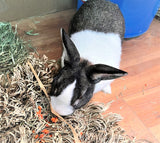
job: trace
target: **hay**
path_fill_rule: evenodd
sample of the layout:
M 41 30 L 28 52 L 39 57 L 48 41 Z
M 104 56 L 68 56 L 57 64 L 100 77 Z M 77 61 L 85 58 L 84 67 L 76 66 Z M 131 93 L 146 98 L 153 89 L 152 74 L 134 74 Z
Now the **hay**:
M 15 28 L 12 28 L 11 24 L 6 22 L 4 23 L 0 22 L 0 74 L 3 73 L 5 73 L 11 70 L 15 66 L 19 63 L 23 63 L 23 62 L 26 57 L 28 53 L 25 42 L 20 38 L 17 35 L 17 29 L 16 25 Z
M 63 122 L 59 119 L 54 121 L 55 117 L 50 111 L 50 107 L 48 101 L 46 97 L 42 92 L 37 81 L 34 76 L 27 63 L 14 67 L 12 75 L 7 77 L 3 74 L 0 75 L 0 143 L 33 143 L 38 142 L 36 143 L 44 142 L 59 143 L 63 142 L 68 143 L 74 143 L 74 138 L 71 129 Z M 101 114 L 109 107 L 110 103 L 106 105 L 89 104 L 82 108 L 78 110 L 71 116 L 65 118 L 66 121 L 72 125 L 75 129 L 82 143 L 132 143 L 136 142 L 134 138 L 131 138 L 124 134 L 124 130 L 119 127 L 117 123 L 119 121 L 122 119 L 120 115 L 113 113 L 108 113 L 105 117 Z M 50 91 L 53 76 L 58 69 L 58 65 L 56 61 L 53 60 L 49 61 L 45 56 L 41 59 L 36 58 L 31 55 L 28 58 L 48 92 Z M 140 143 L 147 141 L 136 141 Z

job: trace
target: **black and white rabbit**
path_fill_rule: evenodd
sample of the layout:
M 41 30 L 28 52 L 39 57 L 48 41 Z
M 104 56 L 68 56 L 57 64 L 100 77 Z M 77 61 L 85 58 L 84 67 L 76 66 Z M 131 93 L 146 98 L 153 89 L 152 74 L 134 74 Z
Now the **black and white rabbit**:
M 61 35 L 63 46 L 63 53 L 61 59 L 61 70 L 53 79 L 52 87 L 51 92 L 51 102 L 53 109 L 61 115 L 65 116 L 73 113 L 75 109 L 80 108 L 89 102 L 95 92 L 102 91 L 107 93 L 111 93 L 110 83 L 116 78 L 123 76 L 127 74 L 126 72 L 118 69 L 120 64 L 121 54 L 121 44 L 123 40 L 125 28 L 124 25 L 124 19 L 117 5 L 105 0 L 88 0 L 76 13 L 73 17 L 70 23 L 69 28 L 69 35 L 61 28 Z

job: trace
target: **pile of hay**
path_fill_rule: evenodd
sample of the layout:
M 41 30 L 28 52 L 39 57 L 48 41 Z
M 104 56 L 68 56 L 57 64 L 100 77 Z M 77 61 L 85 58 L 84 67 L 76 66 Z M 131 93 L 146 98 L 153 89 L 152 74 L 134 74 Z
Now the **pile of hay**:
M 49 104 L 47 99 L 45 95 L 43 94 L 35 77 L 27 63 L 22 64 L 24 65 L 18 65 L 13 68 L 13 73 L 7 77 L 3 74 L 0 75 L 0 142 L 3 143 L 37 143 L 44 142 L 57 143 L 61 142 L 70 143 L 74 143 L 74 138 L 71 129 L 63 122 L 59 119 L 53 120 L 57 118 L 51 113 Z M 121 116 L 117 114 L 111 113 L 103 117 L 101 113 L 106 109 L 106 106 L 102 105 L 89 104 L 84 107 L 76 111 L 73 115 L 64 119 L 68 122 L 73 126 L 78 135 L 81 142 L 86 143 L 130 143 L 135 142 L 134 139 L 130 139 L 128 136 L 124 135 L 124 131 L 118 126 L 117 122 L 121 120 Z M 49 61 L 45 56 L 41 59 L 33 57 L 31 54 L 28 58 L 48 92 L 50 91 L 51 84 L 53 76 L 57 70 L 58 66 L 57 62 L 53 60 Z
M 28 53 L 25 42 L 20 38 L 17 35 L 17 30 L 16 25 L 14 29 L 11 25 L 12 24 L 5 22 L 7 23 L 0 22 L 0 74 L 11 70 L 14 66 L 20 63 L 24 63 L 23 62 Z

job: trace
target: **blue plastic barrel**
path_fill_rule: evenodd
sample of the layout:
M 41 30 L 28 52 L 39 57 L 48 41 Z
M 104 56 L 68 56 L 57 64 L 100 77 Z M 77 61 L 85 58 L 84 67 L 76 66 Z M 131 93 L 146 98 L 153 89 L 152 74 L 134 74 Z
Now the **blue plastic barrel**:
M 118 4 L 119 7 L 124 17 L 125 21 L 125 30 L 126 28 L 125 34 L 125 38 L 129 38 L 136 37 L 146 32 L 148 29 L 152 21 L 158 10 L 160 6 L 160 0 L 109 0 L 112 2 Z M 80 6 L 84 3 L 84 0 L 78 0 L 78 3 L 77 7 L 79 10 Z

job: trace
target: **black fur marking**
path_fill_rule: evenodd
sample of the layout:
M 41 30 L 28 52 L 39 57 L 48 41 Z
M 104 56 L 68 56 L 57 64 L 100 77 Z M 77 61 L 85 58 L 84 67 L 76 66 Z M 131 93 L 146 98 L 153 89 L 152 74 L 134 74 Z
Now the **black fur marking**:
M 50 96 L 56 96 L 60 95 L 63 90 L 64 89 L 70 84 L 74 82 L 76 79 L 76 85 L 74 90 L 74 94 L 71 100 L 71 104 L 75 109 L 79 108 L 88 103 L 91 98 L 93 95 L 94 88 L 94 84 L 93 84 L 89 82 L 87 77 L 86 76 L 86 70 L 88 66 L 88 61 L 84 60 L 85 61 L 80 62 L 77 66 L 73 68 L 73 67 L 67 64 L 63 67 L 60 71 L 53 79 L 52 86 L 50 94 Z M 74 104 L 78 98 L 79 99 L 79 103 L 76 105 L 74 105 Z
M 102 80 L 109 80 L 121 77 L 128 74 L 127 73 L 127 72 L 121 70 L 107 65 L 101 64 L 95 64 L 97 65 L 92 65 L 88 67 L 86 73 L 88 78 L 91 83 L 95 84 Z
M 66 50 L 69 60 L 70 63 L 72 63 L 72 65 L 77 65 L 75 64 L 79 63 L 80 59 L 80 56 L 78 51 L 76 47 L 75 46 L 75 45 L 72 41 L 68 35 L 64 30 L 65 29 L 61 29 L 62 36 L 62 40 Z
M 74 76 L 74 72 L 70 66 L 66 66 L 62 68 L 59 72 L 60 73 L 57 73 L 53 79 L 52 86 L 50 94 L 52 96 L 56 96 L 60 95 L 60 94 L 67 85 L 72 83 L 73 82 L 75 78 Z M 71 76 L 68 76 L 69 75 Z
M 75 108 L 79 108 L 88 103 L 91 98 L 93 95 L 93 93 L 95 85 L 89 82 L 86 74 L 86 70 L 88 66 L 88 62 L 86 61 L 84 61 L 80 63 L 81 69 L 78 73 L 78 75 L 76 79 L 77 81 L 76 86 L 74 91 L 74 95 L 71 101 L 71 105 Z M 79 103 L 77 105 L 73 104 L 75 103 L 77 99 L 79 99 Z
M 82 97 L 81 95 L 79 99 L 78 97 L 79 101 L 78 104 L 74 104 L 74 102 L 72 103 L 71 101 L 71 105 L 75 108 L 73 109 L 78 109 L 82 107 L 87 104 L 90 100 L 92 98 L 94 89 L 94 85 L 93 85 L 89 87 L 88 88 L 84 95 Z

